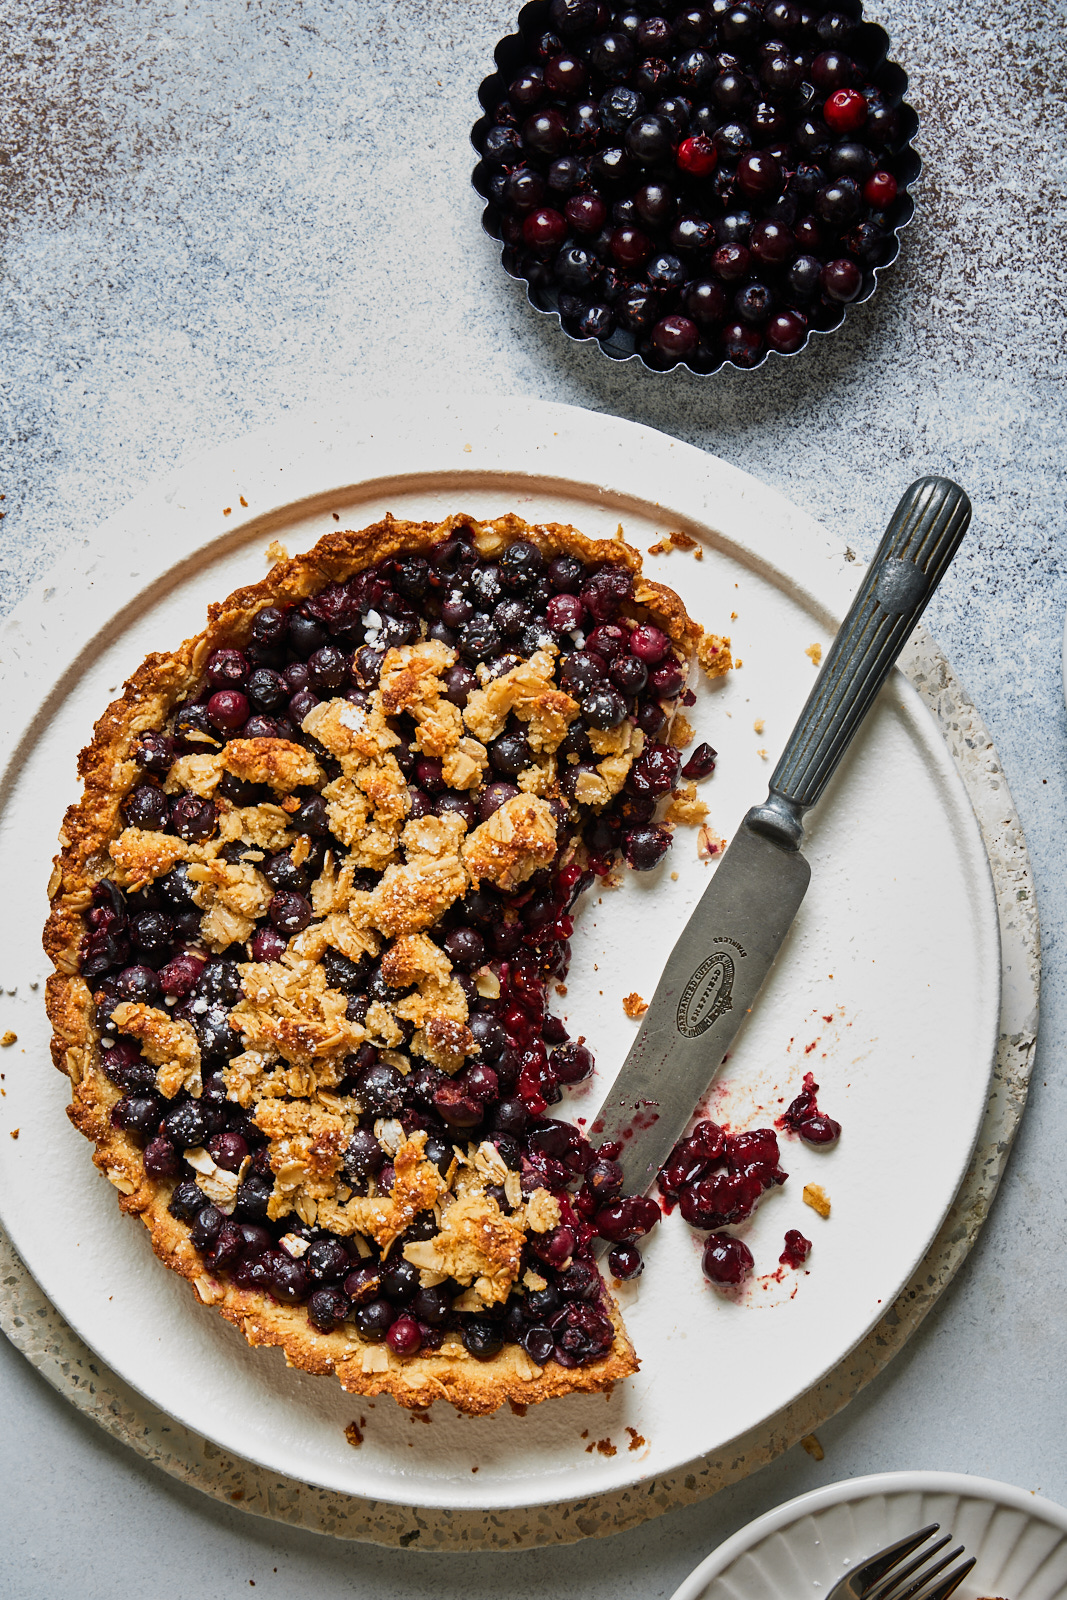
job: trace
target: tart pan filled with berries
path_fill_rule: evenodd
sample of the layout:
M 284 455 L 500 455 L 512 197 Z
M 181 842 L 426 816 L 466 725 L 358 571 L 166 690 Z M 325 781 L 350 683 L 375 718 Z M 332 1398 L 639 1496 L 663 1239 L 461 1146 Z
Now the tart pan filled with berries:
M 71 1120 L 96 1146 L 95 1162 L 150 1231 L 155 1252 L 254 1344 L 281 1345 L 291 1365 L 338 1377 L 345 1389 L 423 1407 L 442 1397 L 471 1414 L 609 1386 L 638 1366 L 615 1303 L 592 1258 L 595 1239 L 609 1240 L 617 1278 L 641 1271 L 636 1243 L 660 1216 L 655 1201 L 622 1194 L 619 1166 L 550 1110 L 594 1069 L 592 1053 L 548 1009 L 548 989 L 566 977 L 574 901 L 599 874 L 655 868 L 671 845 L 670 808 L 695 809 L 691 784 L 714 765 L 704 746 L 683 765 L 685 682 L 695 654 L 713 674 L 729 667 L 729 641 L 701 633 L 674 592 L 642 577 L 639 555 L 620 540 L 593 542 L 570 527 L 457 517 L 440 524 L 393 521 L 331 536 L 210 610 L 206 630 L 173 652 L 150 655 L 102 717 L 80 761 L 84 797 L 67 812 L 50 888 L 48 1004 L 56 1065 L 72 1080 Z
M 889 41 L 881 27 L 862 20 L 862 0 L 711 0 L 702 5 L 676 0 L 607 4 L 602 0 L 532 0 L 496 51 L 498 70 L 479 87 L 484 114 L 471 133 L 480 158 L 472 182 L 487 203 L 482 224 L 501 244 L 505 271 L 525 281 L 534 308 L 557 316 L 569 337 L 597 341 L 605 354 L 665 371 L 681 364 L 697 373 L 758 366 L 769 354 L 795 354 L 814 332 L 828 333 L 842 322 L 848 306 L 871 297 L 879 270 L 895 259 L 921 163 L 910 145 L 918 120 L 903 100 L 907 75 L 887 58 Z

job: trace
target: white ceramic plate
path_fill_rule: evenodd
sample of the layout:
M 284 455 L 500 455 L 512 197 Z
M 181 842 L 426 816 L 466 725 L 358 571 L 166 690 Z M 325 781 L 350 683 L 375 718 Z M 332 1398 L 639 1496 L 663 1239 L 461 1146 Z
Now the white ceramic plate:
M 671 1600 L 799 1600 L 804 1595 L 823 1598 L 845 1572 L 896 1540 L 937 1521 L 977 1562 L 956 1593 L 963 1600 L 999 1595 L 1009 1600 L 1061 1600 L 1067 1593 L 1067 1510 L 1026 1490 L 967 1475 L 936 1472 L 900 1472 L 867 1476 L 827 1486 L 797 1498 L 756 1519 L 715 1550 L 677 1590 Z
M 53 843 L 93 719 L 149 649 L 168 646 L 201 627 L 207 602 L 260 575 L 271 537 L 300 550 L 336 526 L 361 526 L 387 511 L 420 518 L 458 509 L 572 520 L 590 535 L 626 534 L 644 549 L 668 528 L 687 528 L 704 554 L 649 558 L 648 569 L 676 586 L 705 626 L 730 633 L 744 665 L 725 682 L 702 688 L 691 720 L 721 753 L 716 775 L 703 786 L 714 826 L 727 837 L 757 797 L 815 676 L 808 647 L 827 644 L 861 574 L 839 546 L 785 499 L 720 461 L 639 426 L 561 406 L 495 401 L 460 408 L 305 418 L 223 448 L 152 488 L 84 543 L 84 554 L 16 612 L 3 633 L 9 766 L 1 834 L 10 877 L 0 929 L 0 979 L 14 996 L 20 1045 L 6 1052 L 2 1127 L 21 1136 L 0 1139 L 0 1216 L 41 1287 L 91 1347 L 154 1403 L 229 1451 L 312 1484 L 413 1506 L 530 1506 L 580 1498 L 682 1467 L 773 1416 L 839 1362 L 891 1304 L 934 1236 L 966 1167 L 987 1096 L 999 1011 L 998 931 L 988 865 L 966 795 L 933 723 L 901 675 L 894 676 L 808 832 L 813 884 L 774 973 L 709 1100 L 712 1114 L 740 1128 L 768 1122 L 814 1068 L 825 1107 L 846 1129 L 829 1153 L 787 1140 L 788 1185 L 766 1199 L 747 1234 L 760 1274 L 737 1303 L 709 1289 L 699 1275 L 700 1241 L 675 1214 L 648 1243 L 646 1274 L 621 1297 L 644 1368 L 610 1398 L 582 1397 L 476 1422 L 436 1408 L 428 1424 L 395 1408 L 346 1398 L 333 1382 L 286 1370 L 278 1352 L 255 1351 L 153 1259 L 144 1230 L 121 1214 L 64 1115 L 66 1082 L 49 1067 L 37 945 Z M 597 1049 L 599 1077 L 565 1109 L 589 1118 L 635 1032 L 620 1003 L 631 990 L 650 996 L 666 953 L 713 869 L 697 859 L 695 833 L 681 829 L 666 867 L 583 909 L 564 1013 Z M 808 1273 L 778 1271 L 783 1233 L 797 1226 L 815 1241 Z M 834 1214 L 823 1222 L 800 1199 L 813 1179 L 830 1192 Z M 353 1450 L 342 1430 L 362 1416 L 365 1444 Z

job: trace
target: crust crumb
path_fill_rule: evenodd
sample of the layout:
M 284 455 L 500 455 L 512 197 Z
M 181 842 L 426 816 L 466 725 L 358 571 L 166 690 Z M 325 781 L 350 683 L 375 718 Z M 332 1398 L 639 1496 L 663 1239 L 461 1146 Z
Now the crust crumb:
M 668 821 L 687 826 L 697 826 L 705 822 L 709 812 L 707 804 L 696 798 L 696 787 L 694 782 L 687 782 L 682 785 L 680 789 L 673 791 L 672 800 L 666 811 L 665 816 Z
M 345 1437 L 350 1445 L 357 1448 L 364 1442 L 364 1435 L 359 1426 L 354 1420 L 344 1428 Z
M 636 1451 L 643 1447 L 647 1442 L 645 1438 L 641 1435 L 632 1426 L 627 1426 L 625 1431 L 630 1435 L 630 1443 L 627 1449 L 632 1452 Z
M 683 712 L 679 711 L 675 715 L 670 727 L 669 741 L 672 746 L 678 749 L 683 749 L 691 743 L 695 735 L 695 731 Z
M 825 1456 L 825 1450 L 814 1433 L 802 1437 L 799 1442 L 804 1450 L 816 1461 L 822 1461 Z
M 635 991 L 624 997 L 622 1004 L 625 1014 L 632 1019 L 640 1018 L 648 1011 L 648 1003 Z
M 729 637 L 705 633 L 697 646 L 697 658 L 706 675 L 713 680 L 726 674 L 734 665 L 741 666 L 740 661 L 734 662 L 731 654 Z
M 595 1448 L 597 1452 L 606 1457 L 614 1457 L 617 1453 L 617 1448 L 608 1437 L 595 1442 Z
M 754 721 L 753 728 L 754 732 L 758 735 L 762 735 L 765 727 L 765 721 L 762 717 Z
M 814 666 L 818 667 L 822 659 L 822 647 L 820 643 L 816 642 L 807 647 L 804 652 L 809 658 Z
M 13 1045 L 17 1042 L 17 1034 L 12 1030 L 6 1030 L 0 1038 L 0 1047 L 7 1048 Z
M 716 835 L 710 827 L 705 823 L 699 829 L 697 841 L 697 853 L 699 858 L 706 861 L 719 856 L 725 848 L 727 840 Z
M 265 549 L 265 556 L 268 566 L 273 566 L 289 559 L 289 553 L 286 546 L 278 540 L 272 540 Z M 248 504 L 242 499 L 242 505 Z
M 831 1213 L 831 1201 L 822 1186 L 817 1184 L 807 1184 L 804 1188 L 802 1196 L 804 1203 L 814 1210 L 823 1218 L 828 1218 Z
M 17 1141 L 19 1137 L 20 1133 L 20 1128 L 16 1128 L 10 1131 L 10 1136 L 13 1140 Z

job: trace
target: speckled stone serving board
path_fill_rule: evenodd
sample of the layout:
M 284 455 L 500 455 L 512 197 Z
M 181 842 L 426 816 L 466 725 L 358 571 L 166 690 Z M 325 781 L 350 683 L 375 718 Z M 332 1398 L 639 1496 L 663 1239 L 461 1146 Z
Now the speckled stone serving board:
M 819 1385 L 718 1456 L 703 1458 L 675 1474 L 646 1479 L 629 1488 L 562 1504 L 511 1510 L 415 1510 L 311 1487 L 227 1454 L 158 1411 L 100 1362 L 51 1306 L 0 1231 L 0 1327 L 54 1388 L 114 1437 L 183 1482 L 254 1514 L 339 1537 L 426 1551 L 515 1550 L 615 1533 L 678 1506 L 704 1499 L 774 1458 L 839 1411 L 891 1360 L 922 1321 L 965 1259 L 990 1209 L 1025 1104 L 1036 1035 L 1040 962 L 1039 928 L 1026 844 L 997 753 L 982 721 L 938 647 L 920 626 L 900 663 L 938 723 L 975 812 L 990 863 L 999 916 L 1002 962 L 1000 1029 L 991 1093 L 972 1162 L 941 1230 L 906 1288 L 876 1327 Z

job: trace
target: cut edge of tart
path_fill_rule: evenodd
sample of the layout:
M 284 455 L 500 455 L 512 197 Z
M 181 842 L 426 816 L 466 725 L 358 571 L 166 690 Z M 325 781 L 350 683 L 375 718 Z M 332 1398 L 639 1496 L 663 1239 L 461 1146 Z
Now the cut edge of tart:
M 46 985 L 54 1063 L 72 1082 L 71 1122 L 96 1146 L 94 1161 L 149 1230 L 155 1252 L 255 1345 L 281 1345 L 289 1364 L 420 1410 L 440 1398 L 473 1415 L 578 1391 L 604 1391 L 639 1367 L 616 1304 L 591 1259 L 595 1235 L 630 1244 L 652 1226 L 655 1202 L 627 1198 L 576 1128 L 542 1115 L 593 1061 L 545 1011 L 544 988 L 567 973 L 570 904 L 600 874 L 640 835 L 657 861 L 669 834 L 650 823 L 678 770 L 666 744 L 651 765 L 643 730 L 638 667 L 605 676 L 641 628 L 662 639 L 663 730 L 667 730 L 703 635 L 673 591 L 642 577 L 640 555 L 619 539 L 594 542 L 569 526 L 454 516 L 439 523 L 385 520 L 358 532 L 337 531 L 209 610 L 206 629 L 173 652 L 150 655 L 101 718 L 78 762 L 84 795 L 66 814 L 51 879 L 44 946 L 56 969 Z M 527 619 L 510 663 L 494 618 L 503 602 L 537 592 L 544 617 L 597 624 L 604 658 L 575 626 L 549 637 Z M 448 585 L 453 571 L 474 578 L 479 613 Z M 648 792 L 623 792 L 644 751 Z M 718 672 L 729 665 L 728 640 L 714 640 Z M 574 578 L 549 598 L 548 570 Z M 428 937 L 452 916 L 443 945 Z M 518 767 L 503 786 L 498 761 Z

